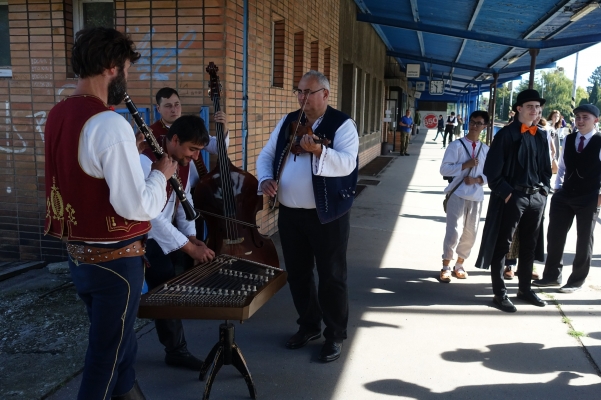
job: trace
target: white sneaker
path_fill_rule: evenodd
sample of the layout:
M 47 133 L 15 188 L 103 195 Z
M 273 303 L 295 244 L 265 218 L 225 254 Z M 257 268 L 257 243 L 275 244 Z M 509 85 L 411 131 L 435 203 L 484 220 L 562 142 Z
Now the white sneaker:
M 566 285 L 559 289 L 559 292 L 564 293 L 573 293 L 582 289 L 582 287 L 579 287 Z

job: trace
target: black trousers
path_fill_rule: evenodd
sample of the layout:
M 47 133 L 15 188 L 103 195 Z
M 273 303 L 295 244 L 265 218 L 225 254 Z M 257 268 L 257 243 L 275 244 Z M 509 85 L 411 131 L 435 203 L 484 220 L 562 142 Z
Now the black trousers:
M 552 196 L 549 214 L 549 221 L 547 257 L 543 277 L 545 279 L 562 281 L 563 256 L 567 234 L 571 227 L 575 216 L 576 220 L 577 236 L 576 251 L 573 263 L 573 270 L 566 285 L 579 287 L 583 285 L 590 269 L 594 237 L 594 230 L 599 210 L 597 206 L 598 193 L 578 196 L 570 196 L 559 190 Z
M 146 256 L 150 264 L 150 268 L 146 268 L 145 277 L 149 290 L 154 288 L 162 284 L 176 275 L 175 268 L 170 255 L 165 255 L 163 251 L 154 239 L 148 239 L 146 246 Z M 160 343 L 164 345 L 166 353 L 178 353 L 187 351 L 187 345 L 184 334 L 183 323 L 178 319 L 157 319 L 154 321 Z
M 452 125 L 445 125 L 445 129 L 443 137 L 443 147 L 445 147 L 447 142 L 447 136 L 449 145 L 453 140 L 454 128 L 456 128 Z
M 325 325 L 324 336 L 327 340 L 341 341 L 347 338 L 348 308 L 347 269 L 346 254 L 350 228 L 350 212 L 335 220 L 326 224 L 321 224 L 315 209 L 302 209 L 290 208 L 280 205 L 278 225 L 291 294 L 299 317 L 297 322 L 301 330 L 320 330 L 322 318 Z M 313 270 L 316 266 L 319 279 L 318 287 L 316 288 Z
M 519 226 L 519 233 L 520 246 L 518 260 L 518 268 L 519 290 L 523 292 L 531 290 L 531 278 L 536 246 L 546 203 L 546 196 L 539 193 L 529 195 L 515 189 L 509 201 L 505 204 L 501 223 L 491 263 L 491 276 L 494 295 L 504 296 L 507 292 L 503 275 L 504 259 L 510 248 L 515 230 Z

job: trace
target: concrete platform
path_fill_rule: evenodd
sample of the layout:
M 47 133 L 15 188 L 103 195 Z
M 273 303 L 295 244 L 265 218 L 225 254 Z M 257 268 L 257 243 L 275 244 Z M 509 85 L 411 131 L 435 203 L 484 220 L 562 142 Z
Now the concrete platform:
M 489 272 L 472 268 L 477 248 L 466 263 L 470 278 L 445 284 L 438 282 L 445 218 L 442 206 L 444 182 L 438 171 L 443 154 L 441 143 L 432 141 L 436 131 L 421 132 L 409 147 L 410 156 L 398 157 L 377 177 L 363 177 L 382 180 L 379 185 L 367 187 L 354 203 L 351 220 L 352 228 L 348 254 L 350 298 L 349 339 L 344 343 L 343 356 L 335 362 L 323 365 L 316 359 L 323 340 L 318 340 L 299 350 L 288 350 L 283 346 L 287 338 L 296 331 L 296 316 L 288 289 L 284 288 L 247 322 L 236 325 L 236 339 L 247 361 L 256 385 L 259 399 L 321 400 L 376 399 L 400 398 L 407 399 L 599 399 L 601 391 L 601 318 L 601 246 L 596 243 L 590 276 L 583 291 L 570 295 L 546 291 L 556 305 L 538 308 L 516 300 L 517 314 L 506 314 L 492 307 L 492 293 Z M 195 372 L 167 367 L 163 362 L 163 352 L 151 323 L 140 332 L 137 371 L 139 381 L 149 399 L 201 399 L 204 387 Z M 203 359 L 217 340 L 219 321 L 185 321 L 186 335 L 192 352 Z M 210 399 L 248 399 L 249 395 L 243 379 L 232 366 L 224 366 L 217 376 Z M 75 378 L 49 399 L 72 399 L 76 397 L 79 380 Z M 571 272 L 570 264 L 575 248 L 574 228 L 566 246 L 566 275 Z M 564 322 L 589 336 L 578 339 L 568 334 L 570 326 Z M 510 297 L 515 297 L 517 279 L 509 282 Z

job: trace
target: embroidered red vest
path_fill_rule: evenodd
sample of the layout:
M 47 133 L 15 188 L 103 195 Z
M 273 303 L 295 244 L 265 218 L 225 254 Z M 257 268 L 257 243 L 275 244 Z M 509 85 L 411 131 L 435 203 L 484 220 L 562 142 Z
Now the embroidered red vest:
M 94 96 L 72 96 L 61 101 L 50 111 L 45 128 L 45 170 L 46 204 L 47 208 L 44 233 L 59 238 L 65 238 L 70 241 L 120 241 L 130 239 L 144 234 L 150 230 L 150 221 L 132 221 L 119 216 L 110 203 L 110 190 L 105 180 L 89 176 L 80 167 L 78 159 L 79 140 L 85 124 L 92 116 L 110 110 L 100 99 Z
M 169 130 L 163 123 L 161 119 L 150 126 L 158 144 L 162 147 L 163 151 L 166 153 L 166 145 L 165 145 L 167 138 L 166 136 Z M 190 164 L 184 166 L 178 165 L 177 174 L 181 183 L 183 188 L 185 189 L 188 181 Z M 143 154 L 147 156 L 152 162 L 156 161 L 156 157 L 150 148 L 146 148 Z M 171 197 L 173 191 L 173 187 L 171 185 L 168 180 L 166 188 L 167 194 L 167 203 Z

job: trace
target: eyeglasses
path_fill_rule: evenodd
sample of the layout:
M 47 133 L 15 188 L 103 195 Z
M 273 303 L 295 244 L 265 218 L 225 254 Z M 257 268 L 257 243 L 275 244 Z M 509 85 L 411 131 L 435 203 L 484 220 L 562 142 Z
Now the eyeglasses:
M 470 120 L 469 123 L 469 125 L 478 127 L 482 127 L 487 125 L 486 123 L 478 122 L 476 122 L 472 120 Z
M 303 97 L 308 96 L 312 94 L 314 94 L 318 92 L 327 89 L 325 88 L 321 88 L 319 89 L 314 91 L 310 91 L 310 89 L 303 90 L 297 89 L 293 90 L 293 94 L 297 96 L 298 97 Z

